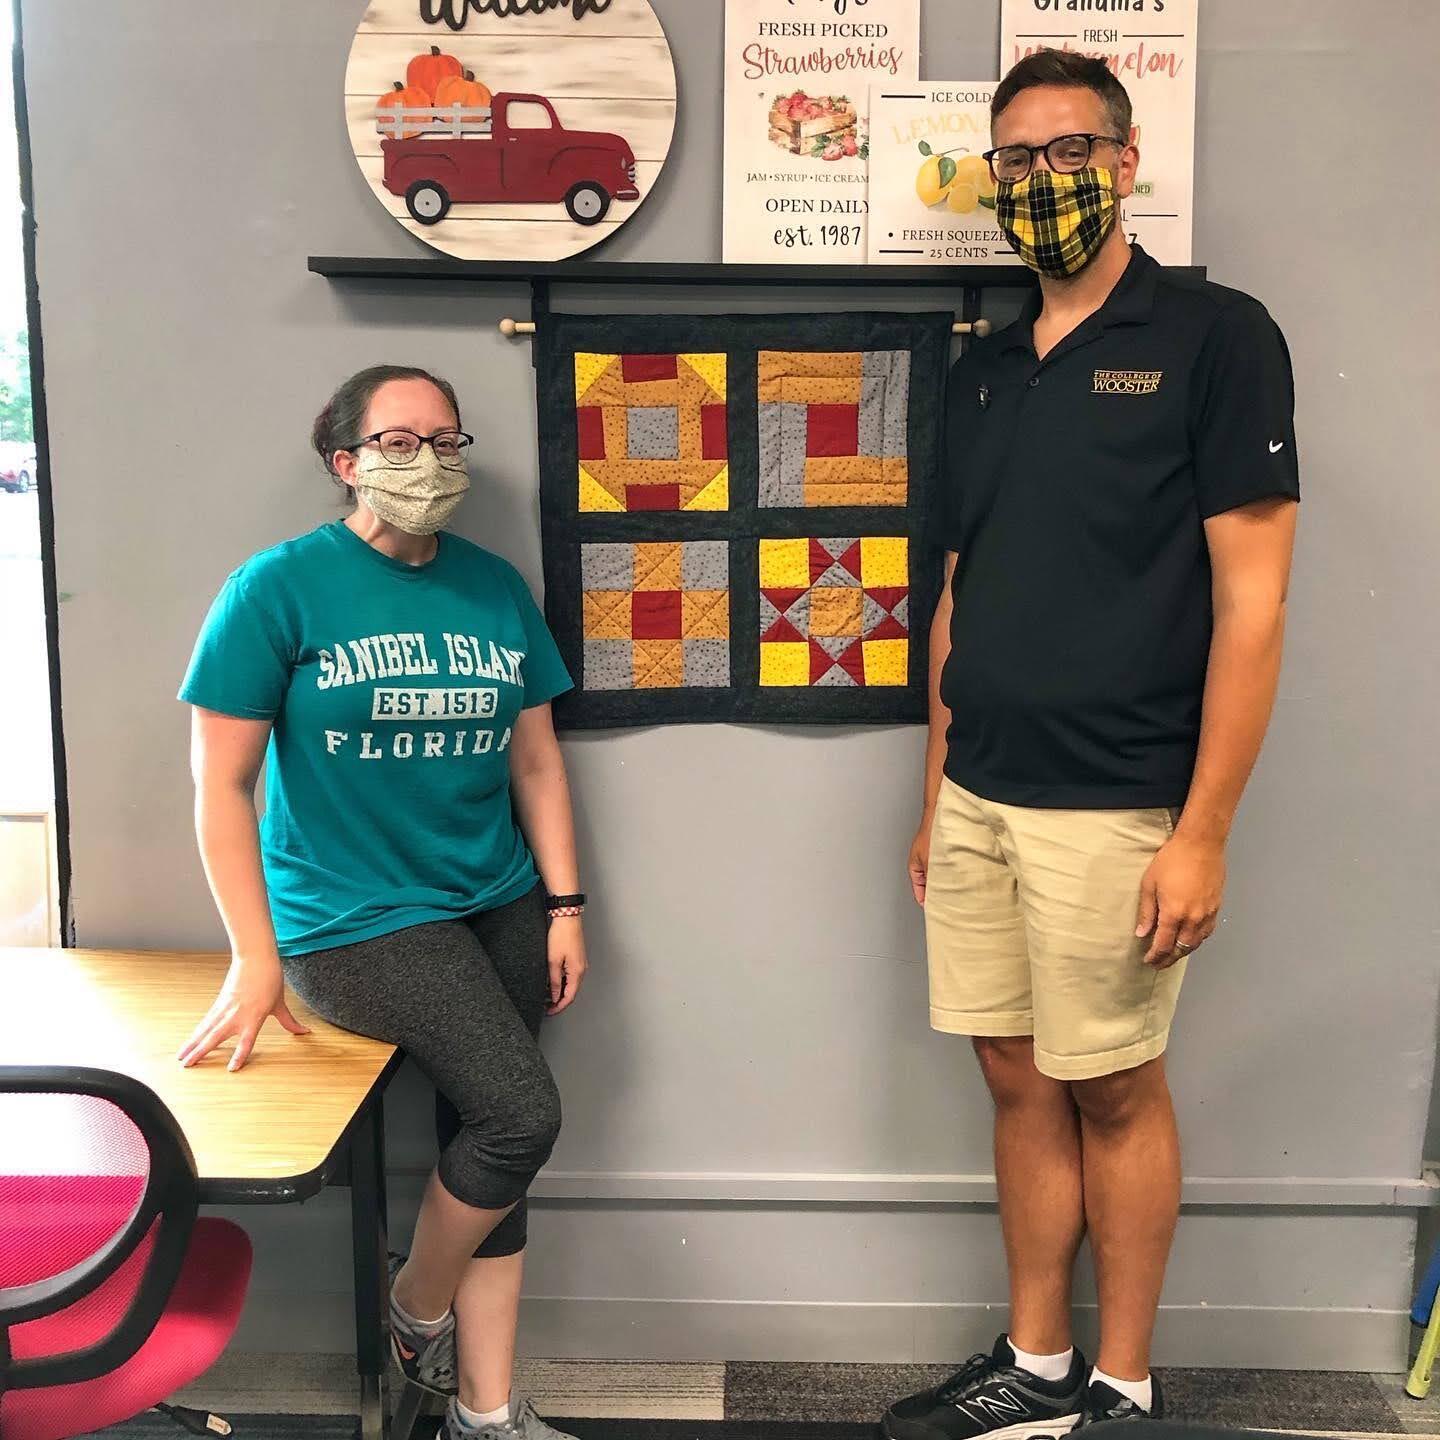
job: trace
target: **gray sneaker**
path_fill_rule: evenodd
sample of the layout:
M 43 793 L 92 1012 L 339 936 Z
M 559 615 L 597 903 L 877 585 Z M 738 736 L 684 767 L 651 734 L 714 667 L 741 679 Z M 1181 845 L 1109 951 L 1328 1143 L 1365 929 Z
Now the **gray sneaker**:
M 531 1400 L 526 1397 L 512 1401 L 512 1418 L 504 1424 L 472 1428 L 464 1424 L 458 1413 L 457 1402 L 452 1399 L 446 1409 L 443 1430 L 444 1440 L 518 1440 L 563 1440 L 576 1440 L 573 1436 L 557 1430 L 539 1416 Z
M 455 1321 L 452 1313 L 444 1326 L 437 1331 L 421 1331 L 410 1325 L 397 1309 L 392 1296 L 390 1309 L 391 1348 L 396 1362 L 407 1381 L 431 1393 L 444 1397 L 453 1397 L 458 1391 Z M 389 1261 L 389 1273 L 392 1287 L 406 1256 L 392 1255 Z

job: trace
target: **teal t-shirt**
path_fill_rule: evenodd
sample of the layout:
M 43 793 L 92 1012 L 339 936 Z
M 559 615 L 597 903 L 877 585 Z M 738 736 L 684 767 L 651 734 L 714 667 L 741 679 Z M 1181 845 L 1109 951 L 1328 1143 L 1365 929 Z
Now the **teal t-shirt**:
M 513 902 L 538 882 L 534 863 L 511 809 L 509 757 L 514 727 L 521 710 L 548 702 L 572 686 L 563 661 L 527 586 L 510 564 L 454 535 L 442 532 L 433 561 L 417 568 L 382 554 L 338 521 L 254 557 L 231 576 L 208 614 L 180 693 L 183 702 L 232 716 L 273 720 L 260 841 L 280 954 L 290 956 L 361 941 L 425 922 L 459 917 Z

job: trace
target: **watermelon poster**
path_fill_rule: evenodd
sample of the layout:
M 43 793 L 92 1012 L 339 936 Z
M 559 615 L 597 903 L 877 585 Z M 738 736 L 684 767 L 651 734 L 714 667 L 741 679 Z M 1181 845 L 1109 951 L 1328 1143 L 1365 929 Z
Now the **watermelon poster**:
M 1194 123 L 1199 0 L 1141 0 L 1121 14 L 1078 13 L 1051 0 L 1002 0 L 1000 74 L 1041 47 L 1065 49 L 1103 58 L 1128 91 L 1134 108 L 1131 141 L 1141 152 L 1135 191 L 1120 209 L 1124 233 L 1162 264 L 1189 265 L 1192 259 Z
M 726 0 L 724 260 L 731 263 L 864 264 L 867 246 L 868 176 L 872 140 L 869 106 L 872 85 L 893 86 L 919 77 L 919 0 Z
M 876 86 L 871 95 L 868 262 L 879 264 L 1014 264 L 1018 261 L 996 220 L 994 203 L 996 187 L 983 155 L 990 143 L 990 103 L 997 81 L 915 82 L 902 87 Z

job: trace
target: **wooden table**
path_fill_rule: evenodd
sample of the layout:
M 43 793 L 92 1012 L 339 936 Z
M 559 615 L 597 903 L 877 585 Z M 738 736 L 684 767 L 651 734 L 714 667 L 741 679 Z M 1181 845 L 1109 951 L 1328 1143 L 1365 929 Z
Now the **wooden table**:
M 348 1183 L 351 1188 L 357 1358 L 364 1440 L 378 1440 L 385 1432 L 388 1296 L 384 1171 L 383 1092 L 402 1060 L 395 1047 L 341 1031 L 314 1016 L 292 995 L 292 1010 L 313 1032 L 296 1038 L 268 1022 L 244 1071 L 228 1073 L 228 1047 L 187 1072 L 174 1058 L 216 995 L 228 967 L 227 955 L 0 948 L 0 1064 L 79 1065 L 112 1070 L 137 1078 L 155 1091 L 175 1115 L 195 1156 L 201 1204 L 295 1203 L 310 1198 L 330 1183 Z

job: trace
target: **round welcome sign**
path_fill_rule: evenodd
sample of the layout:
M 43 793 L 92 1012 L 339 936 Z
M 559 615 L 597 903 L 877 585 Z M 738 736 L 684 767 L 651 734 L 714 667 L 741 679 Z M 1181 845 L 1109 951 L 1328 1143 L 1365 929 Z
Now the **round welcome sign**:
M 676 113 L 676 84 L 672 53 L 648 0 L 375 0 L 367 8 L 351 48 L 344 89 L 347 119 L 354 154 L 367 182 L 392 215 L 425 242 L 457 259 L 538 260 L 566 258 L 596 245 L 627 220 L 654 186 L 671 147 Z

